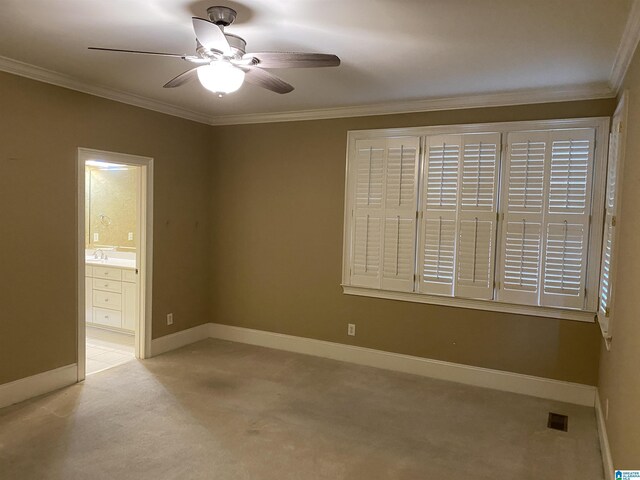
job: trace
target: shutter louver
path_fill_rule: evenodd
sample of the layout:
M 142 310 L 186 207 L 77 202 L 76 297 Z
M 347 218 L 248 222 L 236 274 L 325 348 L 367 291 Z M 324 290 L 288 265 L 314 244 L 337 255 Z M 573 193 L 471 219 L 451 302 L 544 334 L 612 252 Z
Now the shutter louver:
M 495 242 L 496 238 L 497 190 L 499 155 L 501 138 L 500 134 L 470 134 L 462 136 L 463 146 L 462 156 L 460 204 L 458 214 L 458 232 L 457 269 L 455 295 L 468 298 L 493 299 L 493 294 Z
M 429 140 L 426 173 L 426 210 L 456 210 L 458 201 L 458 172 L 460 157 L 460 136 L 449 136 L 433 137 Z
M 547 225 L 545 253 L 544 290 L 545 294 L 556 294 L 566 296 L 579 297 L 584 289 L 584 278 L 586 243 L 584 224 L 570 224 L 566 221 L 562 224 L 552 223 Z
M 456 225 L 455 220 L 440 217 L 434 218 L 427 218 L 423 223 L 423 247 L 421 267 L 421 292 L 445 295 L 453 295 L 453 289 L 455 250 L 455 235 Z
M 587 263 L 592 172 L 594 139 L 594 131 L 590 129 L 550 132 L 550 165 L 548 203 L 545 218 L 545 232 L 543 274 L 543 288 L 541 294 L 541 304 L 545 306 L 554 306 L 580 309 L 584 307 Z
M 498 299 L 505 302 L 535 305 L 539 304 L 540 284 L 540 267 L 541 259 L 546 169 L 546 156 L 548 137 L 547 132 L 516 132 L 508 134 L 507 145 L 507 163 L 504 188 L 504 219 L 502 227 L 500 287 L 498 291 Z
M 475 216 L 474 220 L 461 220 L 459 224 L 457 267 L 456 296 L 491 299 L 493 288 L 493 250 L 495 233 L 494 220 L 484 221 Z
M 384 180 L 386 156 L 386 143 L 384 139 L 360 141 L 356 143 L 355 171 L 355 202 L 352 221 L 352 251 L 350 284 L 355 285 L 375 288 L 379 288 L 381 277 L 380 273 L 381 259 L 383 204 Z
M 415 216 L 412 218 L 403 218 L 399 215 L 392 217 L 387 216 L 385 219 L 383 288 L 395 290 L 412 290 L 414 269 L 415 221 Z
M 355 195 L 352 221 L 352 250 L 350 278 L 351 285 L 390 290 L 413 291 L 414 280 L 415 248 L 417 174 L 419 166 L 419 137 L 399 137 L 356 141 L 355 172 Z
M 361 276 L 368 277 L 377 283 L 379 277 L 380 255 L 380 251 L 381 241 L 380 236 L 381 218 L 368 214 L 355 217 L 355 236 L 354 261 L 353 266 L 354 276 Z
M 513 221 L 507 222 L 505 227 L 506 233 L 503 246 L 504 256 L 503 288 L 511 292 L 510 301 L 517 301 L 518 296 L 525 297 L 520 300 L 530 300 L 531 293 L 537 294 L 538 288 L 541 241 L 541 224 L 534 222 L 527 223 L 524 218 L 521 222 Z
M 609 217 L 605 222 L 605 226 L 603 242 L 603 254 L 601 269 L 601 273 L 599 297 L 599 304 L 598 313 L 599 317 L 604 317 L 604 319 L 601 318 L 601 324 L 606 324 L 603 326 L 608 327 L 609 310 L 611 301 L 612 266 L 612 262 L 614 242 L 614 227 Z M 607 327 L 603 329 L 607 332 Z
M 415 137 L 387 138 L 387 164 L 385 180 L 385 210 L 383 268 L 382 281 L 381 287 L 388 290 L 413 291 L 414 287 L 416 219 L 417 200 L 416 196 L 419 161 L 419 138 Z
M 462 146 L 460 134 L 428 137 L 424 171 L 424 193 L 422 207 L 423 211 L 421 227 L 419 272 L 419 288 L 421 293 L 453 296 L 455 280 L 455 264 L 459 169 Z

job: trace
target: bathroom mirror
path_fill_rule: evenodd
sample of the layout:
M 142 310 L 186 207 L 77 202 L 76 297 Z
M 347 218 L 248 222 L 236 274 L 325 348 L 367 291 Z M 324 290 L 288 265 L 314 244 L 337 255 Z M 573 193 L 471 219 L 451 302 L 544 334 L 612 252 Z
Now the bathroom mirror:
M 139 186 L 138 169 L 122 165 L 106 164 L 101 166 L 95 166 L 87 165 L 85 169 L 85 219 L 87 227 L 85 237 L 87 249 L 113 247 L 121 251 L 135 251 L 136 243 L 136 227 L 138 190 Z

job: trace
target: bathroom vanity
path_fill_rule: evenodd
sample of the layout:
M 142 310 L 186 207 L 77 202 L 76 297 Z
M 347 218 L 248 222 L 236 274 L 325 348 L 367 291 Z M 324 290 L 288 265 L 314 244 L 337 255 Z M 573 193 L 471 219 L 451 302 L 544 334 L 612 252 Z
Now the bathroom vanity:
M 104 261 L 93 261 L 87 260 L 85 267 L 86 319 L 88 325 L 133 333 L 138 320 L 139 311 L 138 292 L 138 272 L 134 261 L 129 261 L 118 259 L 111 259 Z

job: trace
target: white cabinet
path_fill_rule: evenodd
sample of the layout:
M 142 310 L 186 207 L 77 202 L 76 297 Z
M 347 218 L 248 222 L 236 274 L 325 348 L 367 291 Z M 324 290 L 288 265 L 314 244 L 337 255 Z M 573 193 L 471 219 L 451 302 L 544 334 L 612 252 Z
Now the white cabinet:
M 129 330 L 135 330 L 135 323 L 138 317 L 138 292 L 137 283 L 132 283 L 124 281 L 122 283 L 122 328 Z
M 139 313 L 138 288 L 138 275 L 136 269 L 124 268 L 109 266 L 91 266 L 87 265 L 85 282 L 86 290 L 86 320 L 89 325 L 133 332 L 137 323 Z
M 93 313 L 92 286 L 93 278 L 90 276 L 85 276 L 85 316 L 86 322 L 93 323 Z M 87 274 L 89 273 L 89 269 L 87 269 Z

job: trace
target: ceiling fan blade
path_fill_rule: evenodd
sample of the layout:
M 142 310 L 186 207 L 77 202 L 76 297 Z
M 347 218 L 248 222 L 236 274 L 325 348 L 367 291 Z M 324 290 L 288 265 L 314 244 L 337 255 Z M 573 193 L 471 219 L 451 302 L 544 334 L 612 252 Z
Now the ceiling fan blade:
M 88 47 L 88 49 L 93 50 L 113 52 L 128 53 L 135 54 L 150 55 L 159 56 L 176 57 L 184 59 L 191 58 L 191 56 L 184 54 L 179 54 L 160 52 L 141 51 L 135 50 L 115 49 L 111 48 L 93 47 Z
M 180 86 L 190 81 L 195 78 L 196 78 L 197 74 L 197 67 L 182 73 L 171 80 L 164 85 L 163 88 L 172 88 Z
M 328 67 L 340 66 L 340 59 L 336 55 L 328 54 L 293 52 L 259 52 L 257 53 L 248 53 L 243 56 L 243 59 L 255 58 L 258 62 L 258 66 L 265 68 L 305 68 Z
M 197 40 L 206 48 L 210 50 L 215 50 L 221 52 L 225 55 L 232 55 L 233 53 L 229 44 L 221 28 L 217 25 L 207 20 L 196 17 L 192 17 L 192 21 L 194 30 Z
M 278 77 L 266 71 L 256 67 L 240 67 L 245 73 L 245 81 L 280 94 L 285 94 L 294 90 L 294 87 Z

